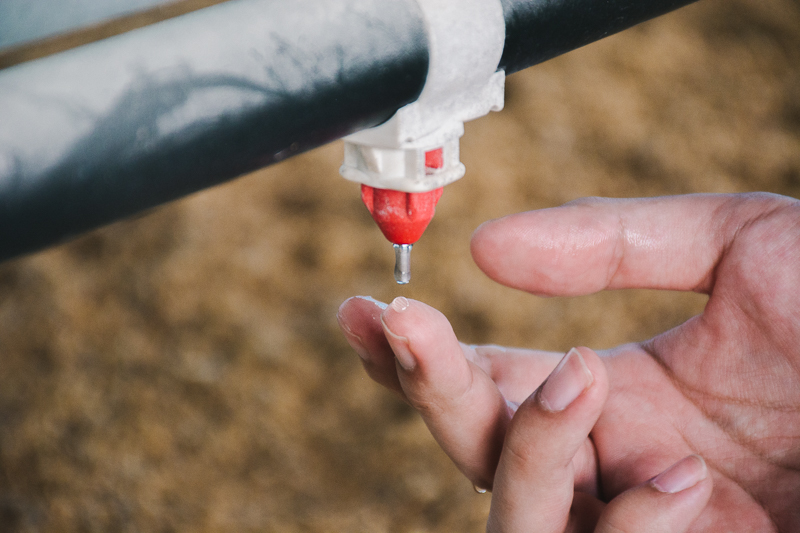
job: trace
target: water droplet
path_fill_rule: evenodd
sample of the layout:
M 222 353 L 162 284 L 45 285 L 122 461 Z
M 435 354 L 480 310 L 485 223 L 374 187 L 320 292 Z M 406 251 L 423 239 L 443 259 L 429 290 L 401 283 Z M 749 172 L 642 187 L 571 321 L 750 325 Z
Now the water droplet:
M 481 494 L 485 494 L 489 491 L 487 489 L 479 487 L 479 486 L 473 484 L 473 488 L 476 493 Z

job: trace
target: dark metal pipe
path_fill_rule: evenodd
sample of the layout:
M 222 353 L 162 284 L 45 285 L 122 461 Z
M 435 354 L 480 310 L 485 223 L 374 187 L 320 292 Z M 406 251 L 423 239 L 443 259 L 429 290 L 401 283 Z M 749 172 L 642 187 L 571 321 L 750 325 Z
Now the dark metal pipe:
M 500 65 L 507 73 L 512 73 L 545 61 L 691 3 L 696 0 L 501 0 L 506 22 L 506 41 Z
M 388 119 L 398 108 L 417 99 L 423 87 L 429 62 L 424 25 L 416 0 L 233 0 L 219 5 L 35 61 L 0 70 L 0 261 L 39 249 L 85 231 L 238 176 Z M 511 73 L 686 4 L 687 0 L 502 0 L 506 19 L 506 46 L 500 66 Z
M 235 0 L 90 45 L 0 71 L 0 260 L 33 251 L 87 230 L 243 174 L 386 120 L 400 107 L 417 99 L 427 74 L 428 55 L 423 23 L 414 0 L 386 2 L 382 0 Z

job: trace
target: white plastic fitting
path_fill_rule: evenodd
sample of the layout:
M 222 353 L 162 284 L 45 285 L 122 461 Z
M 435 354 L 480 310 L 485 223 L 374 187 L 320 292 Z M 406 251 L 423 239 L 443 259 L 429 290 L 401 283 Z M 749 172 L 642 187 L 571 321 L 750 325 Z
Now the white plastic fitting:
M 378 188 L 412 192 L 424 192 L 436 189 L 464 177 L 465 169 L 459 158 L 459 140 L 464 132 L 463 122 L 503 109 L 505 73 L 497 70 L 505 42 L 505 23 L 500 0 L 417 0 L 423 14 L 429 46 L 429 68 L 425 85 L 418 100 L 399 109 L 392 118 L 378 126 L 345 137 L 344 160 L 339 172 L 347 179 Z M 425 168 L 425 152 L 442 148 L 443 166 L 437 169 Z

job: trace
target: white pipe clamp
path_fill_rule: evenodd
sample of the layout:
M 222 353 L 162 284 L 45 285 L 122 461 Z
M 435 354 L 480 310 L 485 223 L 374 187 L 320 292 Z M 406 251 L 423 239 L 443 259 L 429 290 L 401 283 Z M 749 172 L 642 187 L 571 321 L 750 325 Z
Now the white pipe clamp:
M 381 125 L 345 137 L 344 162 L 339 171 L 347 179 L 378 188 L 412 192 L 424 192 L 436 189 L 463 177 L 466 170 L 459 157 L 459 139 L 464 134 L 463 122 L 503 109 L 505 73 L 497 70 L 505 43 L 505 23 L 500 0 L 417 0 L 424 18 L 429 50 L 429 68 L 425 85 L 418 100 L 399 109 L 391 119 Z M 433 169 L 425 166 L 425 152 L 442 148 L 443 166 Z

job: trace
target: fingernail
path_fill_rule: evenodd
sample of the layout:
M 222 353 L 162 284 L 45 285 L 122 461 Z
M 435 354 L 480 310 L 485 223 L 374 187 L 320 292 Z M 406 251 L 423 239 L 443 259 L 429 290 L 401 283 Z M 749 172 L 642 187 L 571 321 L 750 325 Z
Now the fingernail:
M 577 348 L 572 348 L 565 356 L 543 384 L 540 394 L 540 402 L 545 409 L 552 412 L 562 411 L 568 406 L 585 390 L 593 383 L 593 377 Z
M 383 315 L 381 315 L 381 321 L 385 332 L 392 340 L 390 343 L 397 361 L 404 370 L 409 371 L 413 370 L 416 365 L 416 360 L 410 349 L 409 342 L 407 338 L 393 332 L 387 324 Z M 392 302 L 389 307 L 396 312 L 404 312 L 409 306 L 409 301 L 404 297 L 397 297 Z
M 368 301 L 370 302 L 381 309 L 384 310 L 388 307 L 386 303 L 379 301 L 374 298 L 370 296 L 355 296 L 352 298 L 356 298 L 362 300 Z
M 520 407 L 520 403 L 515 402 L 505 399 L 508 412 L 511 418 L 515 414 Z
M 351 348 L 358 354 L 361 359 L 365 361 L 369 359 L 369 353 L 363 344 L 363 340 L 350 329 L 341 319 L 339 315 L 337 317 L 340 327 L 344 334 L 344 336 Z
M 698 455 L 691 455 L 679 461 L 663 472 L 659 474 L 650 481 L 651 485 L 659 491 L 665 493 L 676 493 L 694 486 L 707 477 L 707 467 L 703 458 Z
M 352 331 L 347 324 L 342 315 L 344 310 L 352 300 L 356 299 L 368 301 L 382 310 L 387 309 L 387 304 L 368 296 L 355 296 L 348 299 L 339 306 L 336 317 L 339 325 L 344 334 L 345 338 L 353 349 L 358 354 L 360 358 L 366 361 L 370 359 L 370 355 L 364 344 L 363 339 Z

